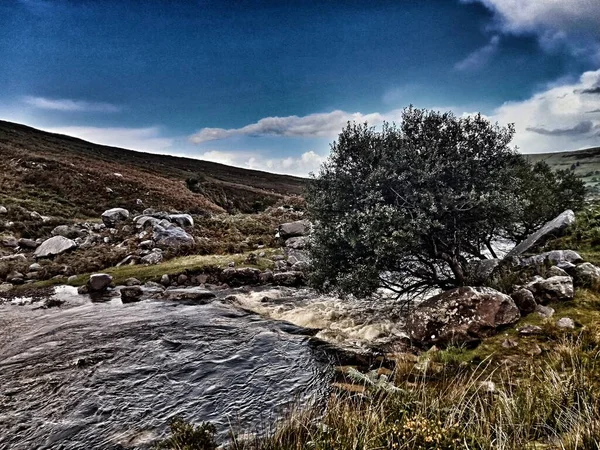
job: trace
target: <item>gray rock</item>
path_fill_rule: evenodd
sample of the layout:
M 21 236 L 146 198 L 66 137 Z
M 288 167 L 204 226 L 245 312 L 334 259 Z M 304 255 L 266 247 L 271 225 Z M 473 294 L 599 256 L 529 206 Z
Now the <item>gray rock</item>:
M 83 285 L 78 287 L 77 291 L 79 295 L 84 295 L 89 293 L 89 288 L 87 285 Z
M 521 327 L 517 328 L 517 332 L 521 335 L 527 336 L 532 335 L 537 335 L 542 333 L 542 328 L 536 325 L 532 325 L 528 324 Z
M 547 271 L 545 275 L 548 277 L 559 276 L 569 276 L 569 274 L 564 270 L 557 266 L 551 266 Z
M 30 217 L 34 220 L 37 220 L 44 221 L 44 217 L 38 213 L 34 211 L 30 213 Z
M 139 247 L 143 249 L 152 249 L 154 246 L 154 241 L 150 240 L 147 240 L 140 242 Z
M 165 291 L 163 295 L 166 299 L 171 300 L 176 300 L 192 301 L 204 303 L 208 300 L 213 300 L 216 296 L 213 292 L 197 287 L 191 287 L 193 288 L 175 289 L 169 289 Z
M 27 258 L 24 254 L 20 253 L 16 254 L 8 255 L 1 257 L 0 256 L 0 261 L 20 261 L 24 262 L 28 259 Z
M 487 259 L 483 260 L 475 260 L 469 263 L 468 269 L 469 275 L 469 281 L 474 284 L 478 285 L 483 284 L 489 280 L 493 272 L 500 263 L 502 261 L 499 259 Z
M 180 274 L 177 278 L 177 284 L 180 285 L 184 285 L 187 283 L 188 279 L 187 275 L 183 274 Z
M 288 265 L 286 261 L 282 260 L 279 260 L 274 262 L 274 269 L 277 271 L 287 271 L 288 267 Z
M 67 225 L 59 225 L 52 230 L 51 234 L 54 236 L 62 236 L 70 239 L 74 239 L 84 237 L 86 233 L 76 227 Z
M 178 225 L 181 227 L 193 227 L 194 225 L 194 221 L 191 215 L 187 214 L 172 214 L 167 217 L 169 221 Z
M 2 283 L 0 283 L 0 293 L 4 293 L 8 292 L 14 288 L 13 284 L 4 282 Z
M 574 280 L 577 286 L 599 290 L 600 288 L 600 268 L 588 262 L 586 262 L 576 266 L 573 272 L 574 276 Z
M 177 250 L 183 248 L 192 248 L 195 244 L 194 238 L 181 228 L 177 227 L 167 228 L 158 225 L 154 227 L 153 239 L 158 247 L 165 250 L 170 249 Z
M 21 273 L 13 270 L 6 276 L 6 281 L 9 282 L 15 283 L 22 282 L 25 276 Z
M 567 329 L 575 329 L 575 323 L 572 319 L 567 317 L 563 317 L 556 322 L 556 326 L 560 328 Z
M 483 338 L 494 334 L 502 327 L 515 323 L 520 317 L 519 309 L 511 297 L 493 289 L 485 287 L 462 287 L 447 291 L 426 300 L 414 308 L 412 312 L 407 318 L 406 329 L 411 339 L 422 346 L 441 345 L 459 345 L 477 342 Z
M 511 297 L 519 309 L 522 315 L 526 315 L 533 312 L 535 309 L 537 304 L 533 294 L 530 290 L 526 289 L 520 289 L 512 294 L 511 293 Z
M 72 275 L 68 277 L 67 280 L 68 283 L 72 283 L 76 281 L 78 277 L 77 275 Z
M 129 287 L 132 286 L 137 286 L 141 285 L 141 282 L 136 278 L 133 277 L 129 278 L 124 281 L 124 285 Z
M 32 272 L 37 272 L 43 270 L 43 266 L 41 264 L 37 263 L 34 263 L 29 266 L 29 271 Z
M 147 227 L 154 227 L 154 226 L 159 224 L 160 220 L 154 217 L 145 215 L 143 215 L 135 218 L 134 219 L 136 228 L 143 229 Z
M 122 303 L 130 303 L 140 301 L 144 293 L 144 292 L 140 286 L 127 286 L 120 289 L 121 299 Z
M 220 279 L 223 282 L 228 284 L 232 286 L 236 286 L 257 284 L 259 282 L 260 270 L 253 268 L 245 267 L 243 268 L 229 268 L 225 269 L 221 272 Z
M 275 285 L 288 286 L 297 286 L 301 285 L 305 283 L 305 277 L 303 272 L 297 271 L 289 271 L 287 272 L 282 272 L 273 274 L 273 280 L 272 280 Z
M 0 237 L 0 244 L 5 247 L 14 248 L 18 247 L 18 240 L 13 236 L 4 236 Z
M 272 282 L 274 275 L 272 271 L 268 270 L 266 270 L 259 275 L 259 281 L 262 283 L 267 283 Z
M 142 264 L 154 265 L 159 264 L 163 259 L 163 257 L 162 253 L 156 252 L 152 252 L 144 256 L 140 260 Z
M 146 281 L 148 282 L 144 283 L 144 287 L 150 290 L 164 290 L 164 286 L 162 284 L 151 281 Z
M 164 286 L 168 286 L 172 283 L 168 274 L 163 274 L 160 280 L 160 284 Z
M 308 247 L 309 239 L 307 236 L 296 236 L 298 237 L 293 237 L 286 240 L 285 242 L 285 246 L 289 248 L 296 249 L 304 249 Z
M 575 223 L 575 213 L 571 210 L 566 210 L 554 219 L 546 224 L 538 231 L 532 234 L 508 253 L 506 257 L 519 256 L 540 246 L 552 237 L 560 236 L 566 228 Z
M 103 273 L 99 273 L 97 274 L 92 274 L 89 278 L 88 285 L 90 292 L 100 292 L 106 290 L 111 284 L 113 279 L 111 275 Z
M 554 315 L 555 311 L 553 308 L 543 305 L 536 305 L 535 310 L 536 313 L 541 317 L 546 318 L 550 318 Z
M 8 213 L 8 211 L 6 207 L 2 206 L 0 206 L 0 215 L 4 215 Z
M 519 259 L 520 265 L 525 267 L 532 266 L 540 266 L 545 264 L 549 264 L 560 267 L 567 266 L 570 264 L 577 264 L 583 261 L 582 257 L 576 252 L 572 250 L 555 250 L 528 257 Z
M 33 249 L 37 248 L 38 244 L 32 239 L 22 238 L 18 240 L 18 246 L 23 249 L 25 248 L 29 249 Z
M 308 271 L 310 266 L 308 262 L 304 261 L 298 261 L 291 266 L 291 270 L 294 271 L 299 271 L 304 272 Z
M 311 229 L 311 225 L 309 221 L 305 220 L 298 221 L 286 223 L 279 225 L 278 231 L 279 237 L 286 240 L 293 237 L 301 236 L 305 236 L 309 234 Z
M 35 250 L 34 255 L 37 258 L 46 258 L 55 256 L 76 248 L 77 244 L 73 240 L 66 238 L 62 236 L 55 236 L 46 240 Z
M 556 276 L 546 279 L 538 279 L 526 285 L 525 288 L 528 289 L 533 293 L 537 303 L 543 304 L 554 301 L 568 301 L 573 299 L 574 295 L 573 279 L 569 276 Z
M 129 218 L 129 211 L 123 208 L 111 208 L 113 209 L 106 210 L 101 216 L 103 222 L 105 226 L 109 228 L 113 228 L 119 223 L 125 221 Z

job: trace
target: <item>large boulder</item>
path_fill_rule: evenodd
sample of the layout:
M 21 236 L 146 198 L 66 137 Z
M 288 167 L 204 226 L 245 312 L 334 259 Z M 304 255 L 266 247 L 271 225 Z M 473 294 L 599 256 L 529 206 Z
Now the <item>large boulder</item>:
M 546 279 L 538 278 L 526 285 L 525 288 L 531 291 L 536 299 L 537 303 L 543 304 L 556 301 L 568 301 L 573 299 L 574 293 L 573 278 L 569 276 L 554 276 Z
M 576 266 L 573 272 L 574 278 L 575 283 L 579 286 L 598 290 L 600 287 L 600 268 L 588 262 L 586 262 Z
M 195 244 L 194 238 L 180 227 L 165 228 L 157 224 L 154 228 L 153 239 L 158 247 L 164 250 L 168 249 L 177 250 L 186 247 L 193 247 Z
M 191 215 L 187 214 L 172 214 L 167 217 L 169 221 L 178 225 L 181 227 L 193 227 L 194 225 L 194 221 Z
M 35 250 L 34 255 L 37 258 L 47 258 L 55 256 L 76 248 L 77 246 L 76 242 L 70 239 L 66 238 L 62 236 L 55 236 L 46 240 Z
M 298 221 L 290 222 L 279 225 L 278 231 L 279 237 L 286 240 L 293 237 L 304 236 L 309 235 L 311 228 L 311 223 L 307 220 L 302 220 Z
M 260 270 L 253 268 L 246 267 L 242 268 L 235 268 L 231 267 L 223 270 L 220 276 L 220 280 L 232 286 L 248 285 L 253 284 L 257 284 L 260 280 Z
M 101 273 L 93 274 L 89 277 L 88 286 L 90 292 L 100 292 L 104 291 L 111 285 L 113 278 L 109 274 Z
M 106 210 L 101 216 L 103 222 L 106 227 L 111 228 L 116 227 L 118 223 L 125 221 L 129 219 L 129 211 L 123 208 L 111 208 L 113 209 Z
M 501 328 L 514 323 L 520 318 L 520 312 L 512 298 L 507 295 L 487 287 L 460 287 L 442 293 L 426 300 L 417 306 L 408 317 L 406 327 L 408 333 L 412 340 L 420 346 L 472 344 L 478 342 L 483 338 L 494 334 Z
M 512 298 L 519 309 L 522 315 L 526 315 L 534 312 L 537 305 L 535 298 L 533 294 L 530 290 L 522 288 L 518 290 L 511 294 L 511 298 Z
M 519 256 L 538 247 L 543 244 L 549 239 L 553 237 L 560 236 L 566 228 L 575 223 L 575 213 L 571 210 L 566 210 L 550 222 L 548 222 L 538 231 L 532 234 L 508 253 L 507 257 Z

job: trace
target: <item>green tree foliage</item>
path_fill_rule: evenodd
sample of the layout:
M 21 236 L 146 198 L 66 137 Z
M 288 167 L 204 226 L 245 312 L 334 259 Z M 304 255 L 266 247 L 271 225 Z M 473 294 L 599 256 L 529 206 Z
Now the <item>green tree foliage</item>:
M 383 286 L 403 295 L 415 295 L 436 288 L 446 289 L 465 284 L 470 260 L 485 258 L 484 252 L 496 238 L 537 226 L 524 207 L 521 192 L 524 178 L 531 182 L 531 199 L 538 187 L 526 173 L 539 173 L 539 179 L 552 183 L 556 203 L 561 203 L 559 182 L 574 183 L 565 175 L 548 175 L 542 166 L 532 166 L 509 145 L 515 132 L 512 126 L 502 127 L 491 123 L 481 116 L 458 118 L 452 114 L 410 108 L 404 110 L 400 126 L 384 124 L 381 131 L 359 124 L 348 124 L 332 147 L 330 157 L 308 186 L 307 201 L 316 227 L 311 248 L 313 268 L 312 283 L 321 289 L 366 296 Z

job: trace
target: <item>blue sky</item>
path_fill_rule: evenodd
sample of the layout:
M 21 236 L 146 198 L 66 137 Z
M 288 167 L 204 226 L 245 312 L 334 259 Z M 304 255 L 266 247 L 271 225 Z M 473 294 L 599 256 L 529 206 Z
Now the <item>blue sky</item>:
M 303 175 L 316 170 L 346 120 L 367 121 L 374 125 L 398 119 L 401 109 L 409 104 L 467 114 L 479 112 L 500 123 L 514 122 L 518 131 L 514 142 L 524 152 L 558 151 L 600 145 L 600 2 L 589 0 L 509 0 L 335 1 L 5 0 L 0 3 L 0 118 L 80 137 L 96 142 L 159 153 L 177 154 L 265 170 Z

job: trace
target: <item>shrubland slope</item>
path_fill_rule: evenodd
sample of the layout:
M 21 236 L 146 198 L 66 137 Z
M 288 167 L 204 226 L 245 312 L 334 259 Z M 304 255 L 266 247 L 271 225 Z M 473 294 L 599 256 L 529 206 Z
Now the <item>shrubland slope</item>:
M 162 210 L 179 210 L 194 214 L 217 212 L 252 212 L 259 211 L 288 195 L 298 195 L 302 193 L 305 180 L 301 178 L 233 167 L 194 159 L 146 153 L 94 144 L 77 138 L 49 133 L 15 123 L 0 121 L 0 205 L 19 205 L 46 215 L 65 217 L 96 217 L 106 209 L 118 206 L 134 210 L 150 207 Z

